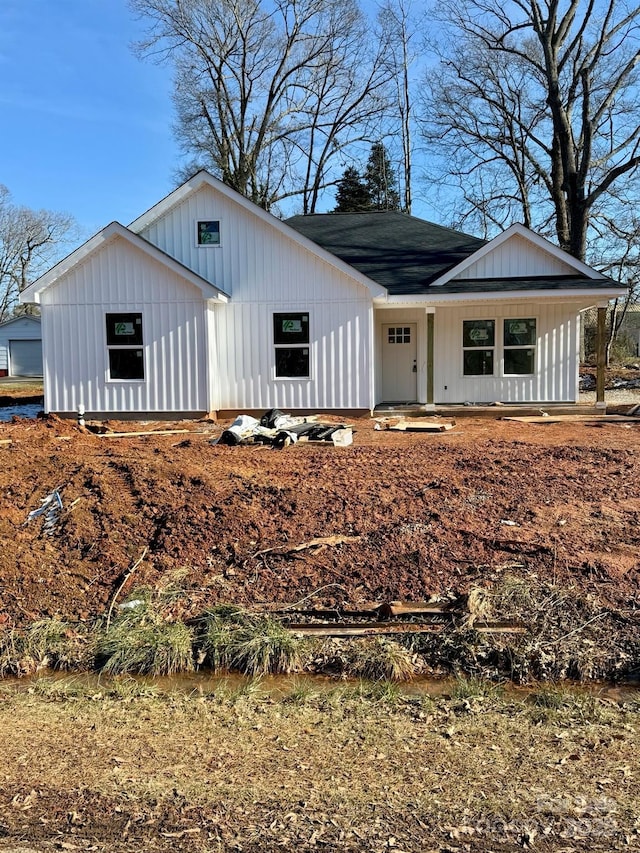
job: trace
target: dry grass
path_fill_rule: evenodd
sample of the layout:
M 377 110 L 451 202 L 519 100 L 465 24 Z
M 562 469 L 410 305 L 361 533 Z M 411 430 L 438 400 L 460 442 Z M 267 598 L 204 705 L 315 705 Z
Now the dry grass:
M 29 675 L 41 669 L 48 668 L 66 670 L 89 668 L 92 664 L 92 647 L 85 630 L 62 621 L 57 618 L 45 618 L 34 622 L 25 630 L 6 628 L 0 632 L 0 677 Z
M 375 681 L 385 680 L 392 681 L 406 681 L 412 679 L 418 672 L 420 668 L 416 657 L 407 647 L 386 638 L 374 638 L 351 642 L 346 648 L 347 663 L 346 668 L 348 675 Z
M 193 670 L 192 636 L 188 627 L 180 621 L 170 621 L 165 618 L 162 605 L 164 601 L 146 591 L 137 591 L 124 605 L 113 622 L 96 634 L 96 656 L 102 671 L 109 674 L 135 673 L 139 674 L 166 675 Z
M 413 650 L 421 654 L 429 666 L 443 671 L 530 683 L 568 679 L 581 681 L 594 680 L 622 680 L 637 677 L 640 654 L 640 641 L 633 618 L 604 608 L 595 600 L 580 595 L 577 590 L 546 583 L 530 577 L 506 576 L 487 590 L 472 590 L 469 596 L 470 617 L 456 630 L 439 636 L 418 635 L 407 640 Z M 524 634 L 484 634 L 473 629 L 485 619 L 512 621 L 526 629 Z
M 29 694 L 0 693 L 0 751 L 3 756 L 0 820 L 12 834 L 26 831 L 31 839 L 90 838 L 115 851 L 123 843 L 188 850 L 240 849 L 244 851 L 311 850 L 320 842 L 325 849 L 354 851 L 399 849 L 419 853 L 464 841 L 472 851 L 520 849 L 524 832 L 538 834 L 550 850 L 568 844 L 575 850 L 614 850 L 637 835 L 637 707 L 622 709 L 601 704 L 599 719 L 590 720 L 565 701 L 545 723 L 530 713 L 536 705 L 496 699 L 483 703 L 479 714 L 470 702 L 389 698 L 351 689 L 297 697 L 295 702 L 277 703 L 260 689 L 193 698 L 172 694 L 162 698 L 137 693 L 130 681 L 121 698 L 109 690 L 79 692 L 72 681 L 65 701 L 60 686 L 53 698 L 45 685 Z
M 253 676 L 282 673 L 287 674 L 302 669 L 302 641 L 276 621 L 267 617 L 253 615 L 233 606 L 220 606 L 204 616 L 200 621 L 200 638 L 197 643 L 201 649 L 203 659 L 215 672 L 234 670 Z

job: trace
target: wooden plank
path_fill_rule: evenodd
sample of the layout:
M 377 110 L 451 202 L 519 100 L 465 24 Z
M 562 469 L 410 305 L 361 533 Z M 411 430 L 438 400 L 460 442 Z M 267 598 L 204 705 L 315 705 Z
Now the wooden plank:
M 640 423 L 640 417 L 627 415 L 589 415 L 577 414 L 573 415 L 568 415 L 519 416 L 506 416 L 501 420 L 535 424 L 545 424 L 570 422 L 579 423 L 594 423 L 598 424 L 615 423 Z
M 319 636 L 342 638 L 378 635 L 388 635 L 418 633 L 442 633 L 449 628 L 441 622 L 427 623 L 398 623 L 384 622 L 358 625 L 334 624 L 319 625 L 299 624 L 284 625 L 289 631 L 306 636 Z M 496 623 L 469 626 L 469 629 L 480 633 L 495 633 L 524 634 L 528 630 L 523 626 L 515 625 L 511 623 Z
M 388 612 L 390 616 L 427 614 L 451 616 L 451 610 L 438 605 L 424 602 L 391 601 L 388 606 Z
M 317 619 L 325 621 L 337 621 L 345 619 L 353 619 L 377 616 L 379 612 L 379 607 L 358 609 L 326 608 L 298 609 L 285 607 L 281 609 L 268 610 L 269 615 L 301 619 Z
M 138 431 L 126 432 L 115 432 L 99 434 L 98 438 L 140 437 L 143 436 L 148 436 L 169 435 L 189 433 L 191 435 L 200 434 L 187 429 L 177 429 L 173 430 Z
M 442 432 L 453 429 L 456 423 L 452 422 L 444 422 L 409 420 L 400 420 L 397 424 L 389 426 L 388 429 L 392 431 L 417 432 Z
M 402 624 L 386 623 L 375 623 L 377 624 L 366 626 L 318 625 L 301 624 L 297 625 L 286 625 L 287 630 L 306 636 L 327 636 L 341 638 L 376 635 L 388 635 L 410 633 L 437 633 L 443 631 L 445 626 L 440 624 L 416 624 L 406 623 Z

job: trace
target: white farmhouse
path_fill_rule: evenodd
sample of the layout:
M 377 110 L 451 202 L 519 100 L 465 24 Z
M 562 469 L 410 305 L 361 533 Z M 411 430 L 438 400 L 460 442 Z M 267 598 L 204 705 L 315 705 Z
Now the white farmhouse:
M 206 413 L 260 412 L 273 407 L 294 411 L 367 412 L 382 404 L 412 403 L 428 408 L 465 402 L 572 403 L 577 402 L 581 312 L 623 294 L 624 288 L 517 224 L 489 243 L 397 212 L 300 216 L 283 222 L 258 207 L 203 170 L 126 227 L 113 222 L 22 292 L 21 301 L 38 303 L 41 308 L 46 411 L 72 415 L 82 406 L 89 416 L 194 416 Z

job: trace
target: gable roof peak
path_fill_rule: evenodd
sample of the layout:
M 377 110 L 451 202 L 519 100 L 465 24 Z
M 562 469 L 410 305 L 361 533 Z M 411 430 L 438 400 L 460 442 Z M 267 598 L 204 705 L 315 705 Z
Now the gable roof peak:
M 59 279 L 115 238 L 123 239 L 131 245 L 172 270 L 200 290 L 207 299 L 217 299 L 222 302 L 228 302 L 229 296 L 224 291 L 199 275 L 135 232 L 116 221 L 112 221 L 75 250 L 69 254 L 21 292 L 19 302 L 26 303 L 32 302 L 39 303 L 41 292 L 54 284 Z

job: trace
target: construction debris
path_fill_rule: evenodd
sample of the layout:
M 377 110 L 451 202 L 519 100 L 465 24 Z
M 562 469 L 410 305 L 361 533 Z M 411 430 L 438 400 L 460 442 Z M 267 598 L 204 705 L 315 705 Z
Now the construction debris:
M 329 443 L 335 447 L 346 447 L 353 443 L 353 429 L 351 425 L 320 423 L 317 415 L 302 417 L 294 417 L 284 414 L 279 409 L 270 409 L 259 420 L 248 415 L 239 415 L 231 425 L 212 443 L 232 446 L 251 444 L 265 444 L 277 449 L 281 449 L 298 442 Z
M 354 608 L 346 607 L 330 609 L 326 608 L 303 609 L 284 607 L 271 611 L 271 615 L 280 619 L 286 628 L 301 635 L 340 638 L 411 633 L 439 633 L 444 631 L 463 628 L 482 633 L 498 633 L 525 634 L 527 629 L 524 625 L 510 621 L 492 621 L 471 612 L 473 608 L 468 601 L 461 599 L 447 603 L 431 602 L 379 602 Z
M 51 493 L 41 500 L 41 507 L 30 512 L 25 523 L 26 524 L 38 517 L 44 516 L 42 528 L 42 532 L 48 535 L 52 535 L 54 531 L 63 509 L 63 503 L 58 489 L 54 489 Z

